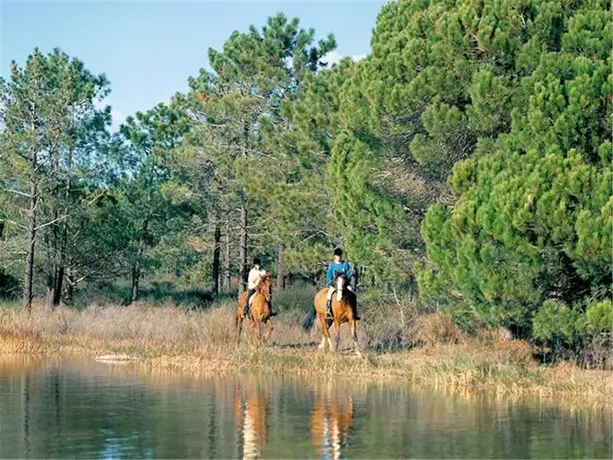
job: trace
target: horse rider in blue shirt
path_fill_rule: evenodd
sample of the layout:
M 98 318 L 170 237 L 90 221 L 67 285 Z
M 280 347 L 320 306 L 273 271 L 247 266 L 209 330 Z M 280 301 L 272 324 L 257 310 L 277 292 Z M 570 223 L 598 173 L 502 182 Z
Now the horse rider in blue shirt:
M 334 251 L 334 258 L 327 269 L 326 282 L 328 286 L 327 301 L 327 311 L 330 316 L 331 308 L 331 300 L 336 288 L 334 284 L 335 279 L 338 274 L 343 273 L 346 275 L 348 284 L 347 289 L 352 290 L 350 283 L 353 275 L 349 264 L 346 260 L 342 260 L 343 252 L 341 248 L 336 248 Z

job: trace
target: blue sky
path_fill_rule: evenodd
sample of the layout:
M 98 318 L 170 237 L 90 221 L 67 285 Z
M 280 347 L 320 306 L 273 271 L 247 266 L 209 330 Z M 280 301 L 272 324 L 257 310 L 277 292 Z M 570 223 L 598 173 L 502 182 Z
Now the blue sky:
M 377 14 L 385 1 L 378 0 L 312 1 L 289 0 L 273 2 L 228 0 L 215 2 L 203 0 L 179 1 L 109 0 L 105 1 L 73 0 L 56 1 L 0 0 L 0 55 L 2 76 L 7 77 L 11 60 L 22 63 L 37 45 L 45 53 L 57 46 L 71 56 L 81 59 L 91 71 L 106 74 L 111 82 L 112 93 L 107 100 L 113 108 L 115 123 L 139 110 L 146 110 L 161 101 L 167 101 L 177 91 L 186 91 L 188 77 L 197 75 L 199 69 L 207 64 L 207 49 L 211 47 L 219 49 L 233 30 L 245 31 L 251 23 L 259 27 L 264 24 L 267 17 L 281 11 L 289 17 L 299 17 L 304 28 L 313 27 L 320 38 L 332 32 L 336 37 L 339 55 L 361 56 L 368 53 L 370 40 Z

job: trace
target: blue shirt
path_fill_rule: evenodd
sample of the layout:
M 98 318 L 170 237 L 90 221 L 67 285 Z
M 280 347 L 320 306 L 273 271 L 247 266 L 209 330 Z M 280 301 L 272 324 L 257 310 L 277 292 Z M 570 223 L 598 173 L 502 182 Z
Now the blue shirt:
M 340 263 L 333 262 L 329 265 L 326 277 L 326 284 L 331 285 L 338 273 L 345 273 L 349 282 L 352 277 L 352 272 L 348 262 L 343 259 Z

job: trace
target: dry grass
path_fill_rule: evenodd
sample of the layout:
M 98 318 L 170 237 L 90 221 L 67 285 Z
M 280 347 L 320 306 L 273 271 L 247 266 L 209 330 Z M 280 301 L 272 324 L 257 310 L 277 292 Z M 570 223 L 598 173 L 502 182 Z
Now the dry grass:
M 409 350 L 375 354 L 373 340 L 376 332 L 372 323 L 365 327 L 366 334 L 362 334 L 362 344 L 369 344 L 364 357 L 359 358 L 349 352 L 350 346 L 349 331 L 343 326 L 340 353 L 336 355 L 317 352 L 315 345 L 319 338 L 318 333 L 304 334 L 300 328 L 300 315 L 290 311 L 283 312 L 276 318 L 272 344 L 259 348 L 243 344 L 239 348 L 235 345 L 233 304 L 228 303 L 205 311 L 197 311 L 170 306 L 156 307 L 141 304 L 128 307 L 94 305 L 80 311 L 63 307 L 52 311 L 36 305 L 30 313 L 20 308 L 0 308 L 0 353 L 22 354 L 26 356 L 72 354 L 91 356 L 118 354 L 130 355 L 146 368 L 170 371 L 182 371 L 198 374 L 260 370 L 298 375 L 349 376 L 353 379 L 386 380 L 394 379 L 458 391 L 490 390 L 499 395 L 534 394 L 547 397 L 571 395 L 576 402 L 611 405 L 613 393 L 613 373 L 605 371 L 586 371 L 568 363 L 550 367 L 540 366 L 533 360 L 531 347 L 524 342 L 515 340 L 476 340 L 463 335 L 444 317 L 433 315 L 417 318 L 405 333 L 420 346 Z M 369 319 L 365 314 L 363 324 Z

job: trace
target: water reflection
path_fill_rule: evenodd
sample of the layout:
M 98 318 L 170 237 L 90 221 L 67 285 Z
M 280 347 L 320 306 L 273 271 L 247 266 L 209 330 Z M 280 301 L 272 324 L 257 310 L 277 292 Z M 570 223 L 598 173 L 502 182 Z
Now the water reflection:
M 235 393 L 234 404 L 237 428 L 242 442 L 242 457 L 248 459 L 259 458 L 262 454 L 266 445 L 267 437 L 267 415 L 270 392 L 269 386 L 263 384 L 261 379 L 250 378 L 243 382 L 237 381 L 235 385 Z M 245 388 L 241 392 L 241 386 Z
M 350 382 L 305 380 L 254 375 L 226 377 L 196 378 L 166 374 L 143 373 L 130 366 L 110 366 L 89 361 L 12 361 L 0 356 L 0 458 L 314 458 L 578 458 L 610 458 L 612 422 L 610 411 L 598 405 L 587 409 L 496 397 L 487 394 L 475 395 L 444 394 L 410 389 L 405 385 L 359 385 Z
M 343 449 L 348 445 L 349 433 L 353 417 L 353 398 L 347 388 L 335 386 L 331 383 L 316 387 L 314 393 L 315 399 L 312 412 L 311 423 L 312 438 L 316 453 L 319 457 L 339 459 L 343 453 Z

